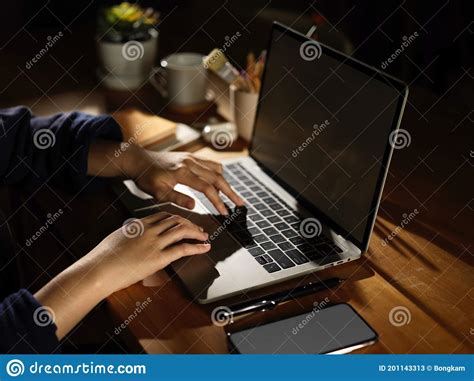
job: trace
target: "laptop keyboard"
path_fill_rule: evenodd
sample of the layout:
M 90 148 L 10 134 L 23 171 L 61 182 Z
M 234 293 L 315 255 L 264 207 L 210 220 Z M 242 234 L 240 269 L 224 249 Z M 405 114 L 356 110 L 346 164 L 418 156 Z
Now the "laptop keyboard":
M 259 181 L 240 164 L 236 163 L 225 166 L 224 177 L 238 194 L 245 200 L 247 205 L 233 222 L 226 225 L 228 231 L 255 259 L 267 272 L 272 273 L 307 263 L 311 261 L 316 261 L 326 256 L 344 251 L 323 235 L 308 239 L 302 236 L 299 230 L 303 217 L 291 208 L 279 197 Z M 208 199 L 200 193 L 195 193 L 201 202 L 212 211 L 216 210 Z M 223 200 L 231 215 L 233 204 L 225 195 L 221 194 Z

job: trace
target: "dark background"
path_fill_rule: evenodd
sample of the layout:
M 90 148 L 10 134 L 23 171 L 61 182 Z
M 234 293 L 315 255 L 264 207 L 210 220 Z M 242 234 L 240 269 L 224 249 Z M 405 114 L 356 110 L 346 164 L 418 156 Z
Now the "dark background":
M 227 53 L 236 64 L 242 65 L 249 48 L 257 52 L 265 47 L 271 22 L 275 19 L 305 33 L 314 22 L 318 23 L 318 39 L 341 50 L 352 51 L 355 57 L 378 68 L 401 43 L 403 36 L 408 36 L 417 31 L 419 35 L 406 52 L 385 70 L 411 84 L 414 79 L 417 85 L 425 86 L 442 95 L 472 65 L 473 55 L 472 20 L 467 1 L 362 1 L 305 1 L 261 0 L 244 1 L 228 0 L 166 0 L 162 1 L 140 1 L 144 5 L 153 7 L 161 12 L 159 51 L 160 58 L 176 50 L 208 53 L 212 48 L 222 46 L 225 37 L 240 31 L 242 36 Z M 109 1 L 17 0 L 3 3 L 0 27 L 0 55 L 1 59 L 0 94 L 2 104 L 29 97 L 41 96 L 45 91 L 50 96 L 63 90 L 83 88 L 87 89 L 98 82 L 95 75 L 96 59 L 94 39 L 96 12 L 103 4 L 118 3 Z M 47 36 L 54 35 L 60 31 L 65 35 L 32 70 L 25 70 L 25 64 L 44 46 Z M 460 97 L 469 96 L 469 89 L 462 84 L 451 89 Z M 29 79 L 19 70 L 25 71 Z M 15 86 L 9 86 L 14 80 Z

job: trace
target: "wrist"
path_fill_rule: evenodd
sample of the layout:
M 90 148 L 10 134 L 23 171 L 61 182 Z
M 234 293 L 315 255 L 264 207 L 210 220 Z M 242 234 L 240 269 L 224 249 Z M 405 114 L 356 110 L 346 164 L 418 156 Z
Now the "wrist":
M 145 150 L 139 146 L 133 145 L 123 146 L 123 152 L 120 158 L 120 166 L 123 172 L 128 178 L 132 179 L 136 179 L 143 173 L 143 169 L 148 161 L 147 155 Z

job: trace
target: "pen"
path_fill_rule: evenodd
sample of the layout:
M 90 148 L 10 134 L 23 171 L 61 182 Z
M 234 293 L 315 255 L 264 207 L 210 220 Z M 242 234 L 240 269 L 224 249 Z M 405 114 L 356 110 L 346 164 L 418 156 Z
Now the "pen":
M 228 315 L 234 317 L 252 312 L 269 310 L 274 308 L 279 304 L 283 302 L 301 297 L 326 289 L 334 288 L 335 287 L 343 282 L 343 280 L 338 278 L 331 278 L 321 282 L 311 283 L 313 282 L 292 289 L 279 292 L 266 296 L 266 297 L 254 299 L 247 302 L 240 303 L 229 306 Z

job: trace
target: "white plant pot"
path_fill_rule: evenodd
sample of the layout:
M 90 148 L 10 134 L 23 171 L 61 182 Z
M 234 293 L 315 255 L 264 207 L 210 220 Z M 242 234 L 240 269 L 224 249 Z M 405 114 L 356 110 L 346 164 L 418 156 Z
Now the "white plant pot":
M 104 85 L 110 88 L 120 90 L 133 90 L 139 88 L 148 78 L 154 66 L 158 51 L 158 32 L 155 30 L 151 30 L 151 38 L 145 41 L 129 41 L 125 43 L 119 43 L 97 40 L 97 48 L 100 65 L 98 75 Z

